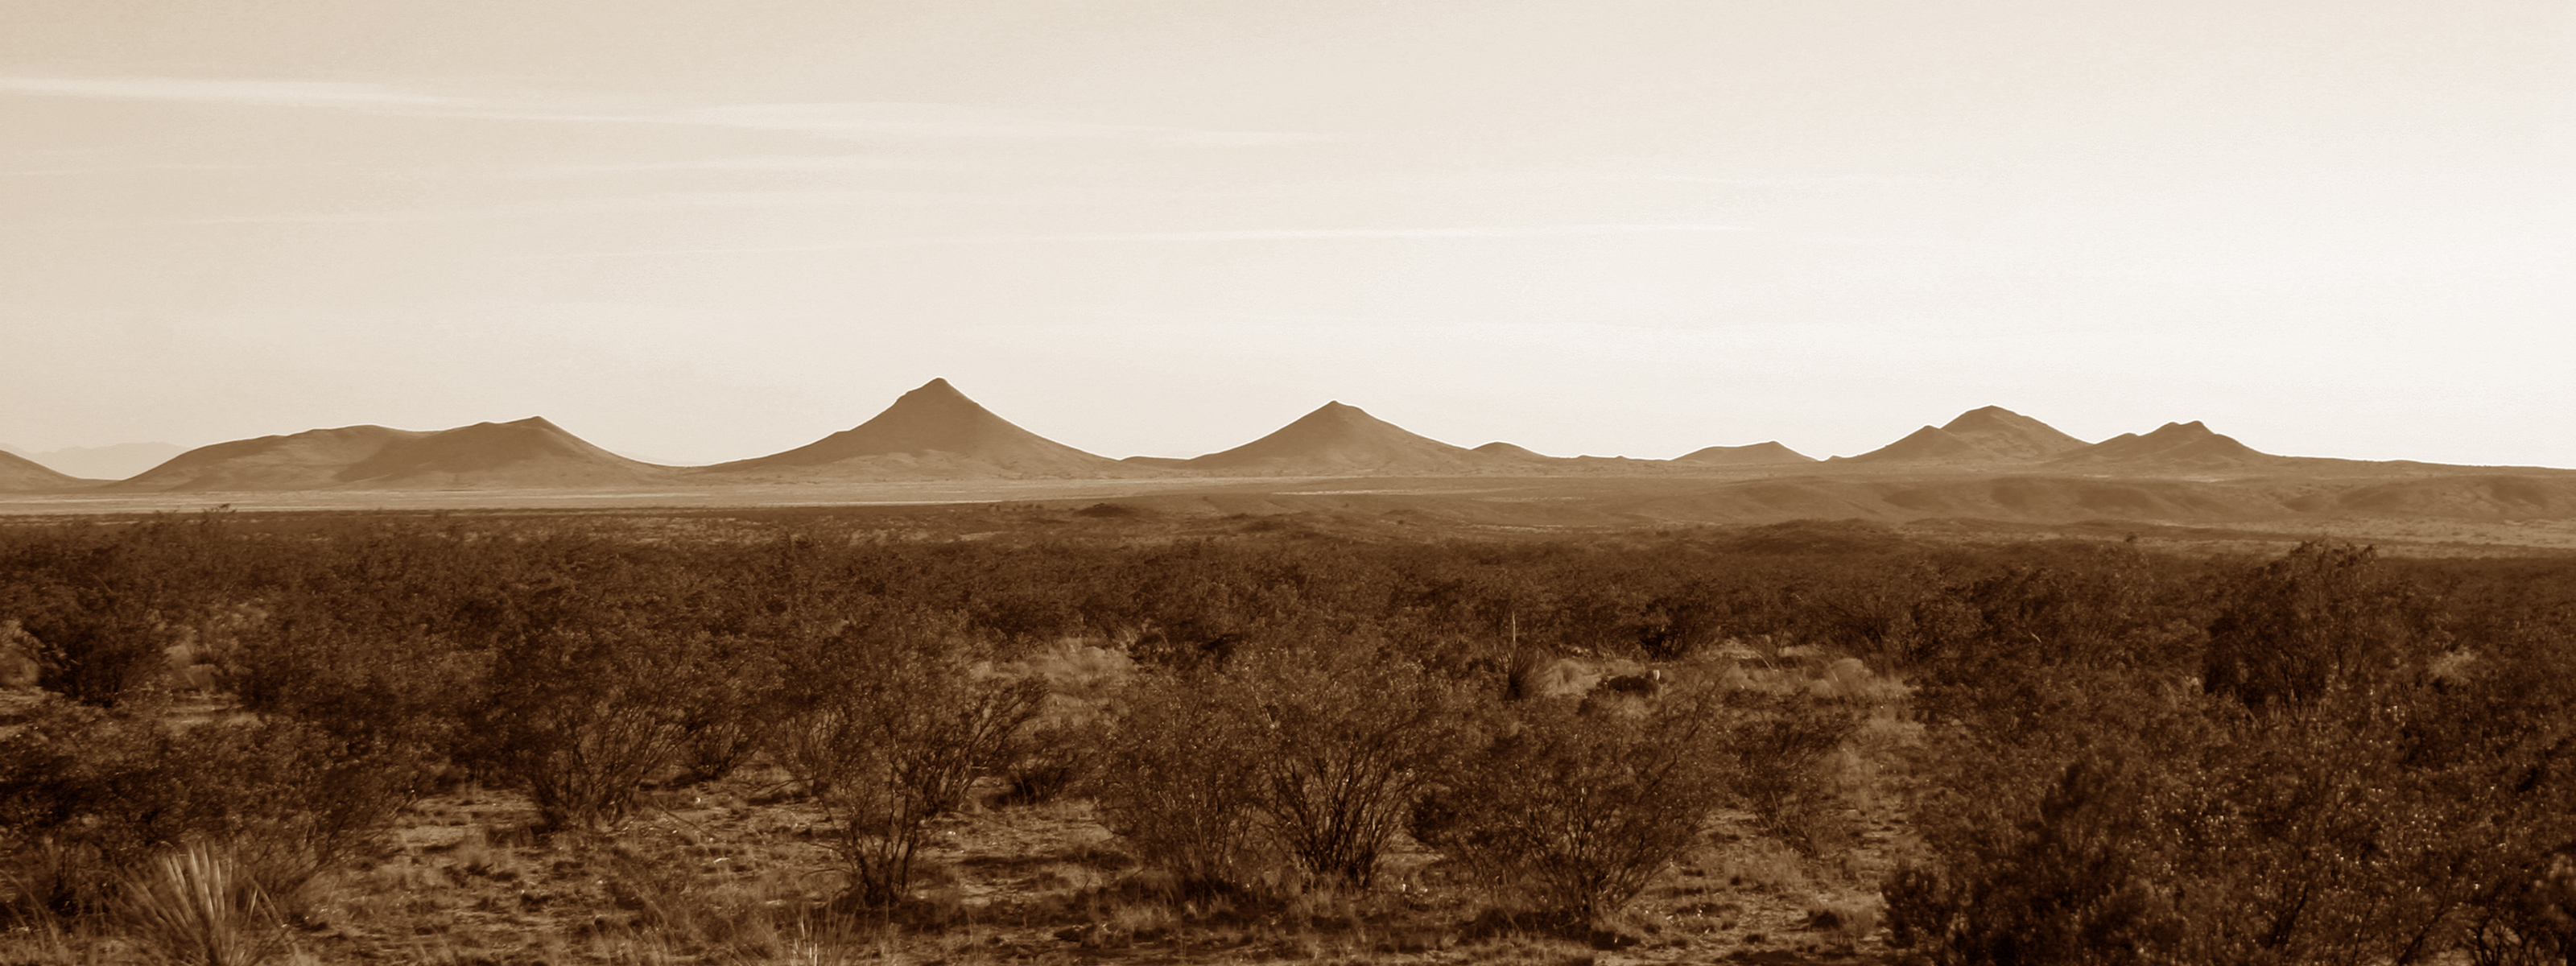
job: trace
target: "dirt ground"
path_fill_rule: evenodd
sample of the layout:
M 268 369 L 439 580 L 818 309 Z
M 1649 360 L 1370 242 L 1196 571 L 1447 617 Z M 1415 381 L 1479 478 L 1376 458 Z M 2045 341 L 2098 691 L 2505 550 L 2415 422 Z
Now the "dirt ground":
M 820 834 L 824 817 L 757 767 L 718 782 L 647 792 L 645 810 L 614 835 L 530 835 L 535 812 L 520 795 L 468 787 L 428 797 L 405 811 L 385 853 L 367 867 L 328 875 L 304 897 L 292 958 L 306 962 L 565 963 L 1208 963 L 1323 962 L 1418 963 L 1873 963 L 1887 960 L 1873 885 L 1889 870 L 1904 824 L 1890 802 L 1855 809 L 1860 838 L 1849 854 L 1827 862 L 1802 857 L 1751 832 L 1743 813 L 1721 813 L 1707 828 L 1702 846 L 1664 873 L 1627 912 L 1619 931 L 1574 938 L 1519 931 L 1489 915 L 1482 891 L 1452 878 L 1435 856 L 1405 841 L 1366 894 L 1313 894 L 1281 900 L 1192 900 L 1163 894 L 1080 800 L 1024 806 L 981 806 L 938 820 L 912 904 L 893 912 L 851 913 L 833 904 L 841 882 Z

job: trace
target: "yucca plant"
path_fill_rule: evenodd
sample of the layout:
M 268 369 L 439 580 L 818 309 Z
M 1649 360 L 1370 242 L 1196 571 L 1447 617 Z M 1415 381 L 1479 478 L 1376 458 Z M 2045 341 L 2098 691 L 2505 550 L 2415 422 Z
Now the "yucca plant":
M 155 860 L 128 881 L 123 906 L 129 928 L 141 946 L 164 962 L 202 966 L 251 966 L 271 958 L 284 948 L 287 936 L 270 900 L 229 853 L 215 844 L 199 841 Z

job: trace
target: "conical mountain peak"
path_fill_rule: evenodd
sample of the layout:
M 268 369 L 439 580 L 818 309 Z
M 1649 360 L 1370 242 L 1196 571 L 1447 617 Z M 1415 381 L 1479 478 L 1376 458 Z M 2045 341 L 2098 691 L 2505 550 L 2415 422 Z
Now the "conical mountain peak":
M 1371 415 L 1359 408 L 1333 400 L 1266 436 L 1238 447 L 1184 461 L 1177 465 L 1192 469 L 1271 475 L 1337 475 L 1341 474 L 1477 472 L 1518 460 L 1480 452 L 1420 436 Z
M 1815 459 L 1795 451 L 1776 441 L 1739 446 L 1710 446 L 1673 458 L 1670 462 L 1712 466 L 1747 466 L 1814 463 Z
M 1926 426 L 1886 447 L 1851 458 L 1851 462 L 1880 463 L 1933 463 L 1964 464 L 2040 462 L 2084 448 L 2087 444 L 2040 421 L 1995 405 L 1969 410 L 1940 427 Z
M 941 477 L 1093 475 L 1128 472 L 1118 462 L 1057 443 L 1009 422 L 970 399 L 943 378 L 936 378 L 903 394 L 883 412 L 856 427 L 782 453 L 710 467 L 710 472 L 733 473 L 754 471 L 807 470 L 835 465 L 856 476 L 937 476 Z

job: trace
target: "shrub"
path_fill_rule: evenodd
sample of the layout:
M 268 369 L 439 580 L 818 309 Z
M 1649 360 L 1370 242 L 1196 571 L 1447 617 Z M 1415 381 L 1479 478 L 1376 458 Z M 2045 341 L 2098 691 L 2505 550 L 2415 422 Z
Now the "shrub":
M 2440 650 L 2445 642 L 2433 614 L 2410 585 L 2389 575 L 2372 549 L 2332 543 L 2306 543 L 2279 559 L 2235 578 L 2221 603 L 2222 611 L 2210 627 L 2203 685 L 2209 693 L 2230 696 L 2253 708 L 2309 706 L 2337 691 L 2380 684 L 2401 662 Z
M 402 758 L 350 745 L 299 721 L 268 720 L 204 723 L 182 730 L 56 701 L 39 710 L 28 724 L 0 742 L 0 837 L 18 870 L 16 904 L 65 916 L 99 912 L 111 903 L 124 870 L 139 867 L 170 842 L 223 842 L 227 865 L 275 900 L 287 901 L 319 870 L 362 853 L 395 810 L 408 800 L 415 777 Z
M 1142 679 L 1106 722 L 1107 742 L 1096 798 L 1105 825 L 1130 843 L 1142 861 L 1171 875 L 1183 891 L 1193 893 L 1232 891 L 1251 885 L 1266 850 L 1253 805 L 1262 766 L 1253 729 L 1254 708 L 1216 672 L 1201 670 L 1164 672 Z
M 1089 784 L 1104 763 L 1104 725 L 1111 703 L 1128 686 L 1136 664 L 1123 652 L 1067 639 L 1005 669 L 1006 674 L 1042 683 L 1047 693 L 1039 713 L 1013 738 L 1005 757 L 1008 782 L 1005 799 L 1016 804 L 1040 803 Z
M 1727 747 L 1731 767 L 1725 783 L 1763 830 L 1812 858 L 1849 844 L 1852 834 L 1844 800 L 1824 767 L 1827 760 L 1857 728 L 1862 716 L 1853 708 L 1791 695 L 1771 697 L 1742 712 L 1728 730 Z
M 1343 886 L 1368 887 L 1387 843 L 1402 828 L 1418 796 L 1444 771 L 1458 750 L 1463 704 L 1456 688 L 1415 666 L 1363 646 L 1274 651 L 1259 655 L 1227 682 L 1258 702 L 1251 737 L 1259 765 L 1253 802 L 1274 842 L 1310 876 Z
M 2100 761 L 2084 761 L 2065 768 L 2035 816 L 2010 826 L 1989 829 L 1974 846 L 1947 852 L 1945 867 L 1901 867 L 1883 888 L 1891 934 L 1896 946 L 1923 947 L 1941 964 L 2030 963 L 2107 964 L 2160 962 L 2181 940 L 2184 925 L 2170 882 L 2157 875 L 2163 831 L 2141 808 L 2140 777 L 2131 769 Z
M 198 841 L 157 858 L 128 880 L 122 910 L 130 931 L 165 961 L 200 966 L 252 966 L 282 952 L 286 944 L 286 930 L 274 907 L 253 877 L 244 875 L 231 855 L 217 847 Z
M 1503 712 L 1482 747 L 1468 754 L 1444 784 L 1415 810 L 1413 834 L 1486 880 L 1579 928 L 1598 923 L 1631 901 L 1660 871 L 1693 846 L 1700 825 L 1724 796 L 1714 691 L 1674 689 L 1657 699 L 1643 714 L 1582 715 L 1566 700 L 1516 702 Z
M 665 633 L 639 625 L 546 630 L 501 652 L 494 670 L 491 700 L 480 716 L 491 762 L 526 785 L 544 828 L 607 831 L 622 825 L 632 811 L 640 783 L 670 762 L 684 743 L 691 699 L 703 693 L 704 661 L 711 639 L 703 633 Z
M 944 621 L 893 613 L 865 622 L 850 622 L 799 643 L 785 663 L 794 687 L 782 701 L 781 758 L 793 774 L 814 789 L 837 828 L 833 846 L 843 860 L 854 900 L 871 907 L 887 906 L 906 896 L 926 820 L 962 804 L 975 774 L 998 763 L 1009 738 L 1035 716 L 1045 695 L 1043 683 L 1000 675 Z

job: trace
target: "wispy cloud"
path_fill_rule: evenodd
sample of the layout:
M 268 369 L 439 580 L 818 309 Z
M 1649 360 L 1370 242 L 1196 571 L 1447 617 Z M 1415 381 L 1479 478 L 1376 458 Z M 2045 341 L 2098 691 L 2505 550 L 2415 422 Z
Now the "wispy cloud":
M 1025 207 L 1039 202 L 1020 196 L 857 189 L 677 192 L 536 201 L 463 208 L 338 211 L 214 217 L 182 220 L 177 224 L 356 224 L 442 222 L 571 215 L 605 215 L 715 209 L 798 208 L 833 206 L 932 206 L 977 205 Z
M 241 171 L 264 170 L 258 166 L 230 164 L 174 164 L 125 164 L 82 167 L 55 167 L 20 169 L 0 169 L 0 176 L 62 176 L 149 172 L 193 171 Z
M 1608 223 L 1525 226 L 1499 226 L 1416 228 L 1245 229 L 1200 231 L 1078 234 L 1018 237 L 1006 240 L 1048 241 L 1149 242 L 1201 242 L 1364 239 L 1498 239 L 1635 234 L 1699 234 L 1748 232 L 1758 230 L 1749 226 L 1706 224 Z
M 1114 140 L 1214 147 L 1261 147 L 1333 140 L 1330 135 L 1295 132 L 1221 131 L 1072 121 L 962 105 L 896 102 L 839 102 L 664 106 L 542 93 L 494 97 L 425 92 L 377 84 L 326 81 L 153 77 L 0 76 L 0 94 L 249 106 L 338 109 L 464 119 L 665 125 L 783 133 L 837 140 L 869 141 Z
M 577 178 L 630 174 L 679 174 L 702 173 L 737 174 L 830 174 L 890 170 L 955 170 L 957 162 L 863 155 L 721 157 L 638 162 L 581 163 L 533 166 L 510 172 L 513 177 L 536 179 Z
M 707 126 L 791 133 L 845 140 L 1036 140 L 1121 139 L 1213 146 L 1263 146 L 1328 140 L 1325 136 L 1284 132 L 1217 132 L 1149 126 L 1104 124 L 1039 118 L 959 105 L 892 102 L 831 102 L 817 103 L 729 105 L 614 118 L 636 122 Z
M 1837 175 L 1725 176 L 1662 175 L 1654 177 L 1659 181 L 1744 187 L 1785 187 L 1796 188 L 1850 186 L 1883 186 L 1926 183 L 1941 180 L 1930 176 L 1863 174 Z
M 52 77 L 0 76 L 0 93 L 106 99 L 174 101 L 280 107 L 371 108 L 470 106 L 472 100 L 408 91 L 379 85 L 336 82 L 149 77 Z
M 1530 226 L 1498 226 L 1433 228 L 1254 229 L 1158 232 L 996 235 L 893 238 L 793 246 L 700 247 L 561 253 L 524 256 L 522 260 L 539 261 L 572 259 L 783 254 L 929 246 L 1071 243 L 1197 243 L 1395 239 L 1496 240 L 1634 234 L 1730 234 L 1760 231 L 1750 225 L 1613 223 Z

